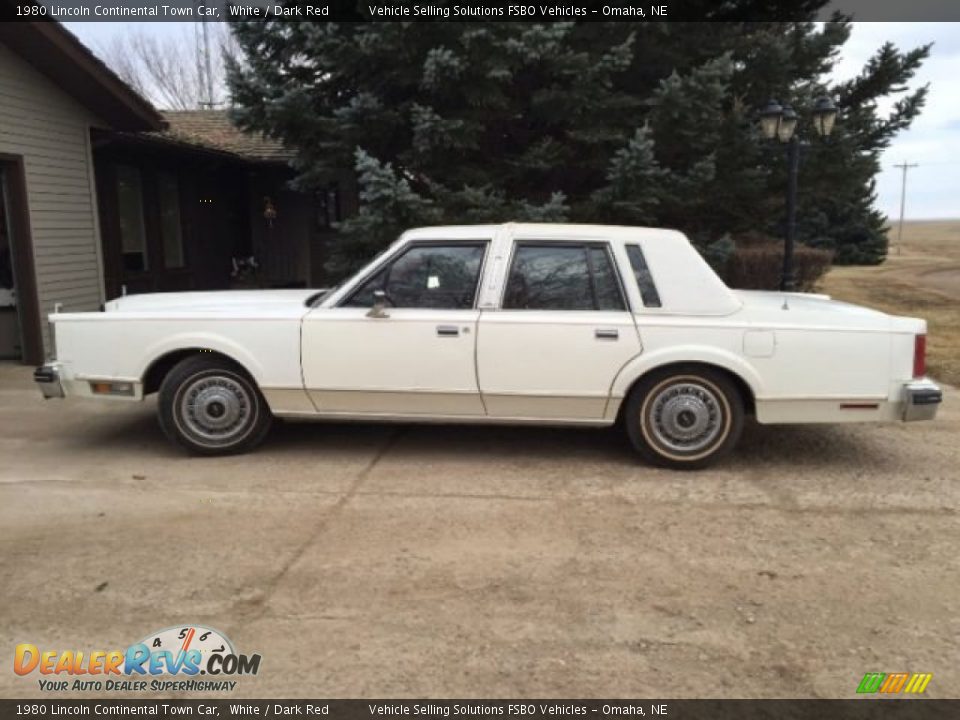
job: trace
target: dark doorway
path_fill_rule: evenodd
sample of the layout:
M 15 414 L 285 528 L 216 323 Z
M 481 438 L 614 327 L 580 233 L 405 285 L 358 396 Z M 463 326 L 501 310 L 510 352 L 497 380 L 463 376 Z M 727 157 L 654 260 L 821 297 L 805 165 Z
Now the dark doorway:
M 0 156 L 0 358 L 20 360 L 25 363 L 38 364 L 43 361 L 43 349 L 35 280 L 32 248 L 22 160 L 18 157 Z

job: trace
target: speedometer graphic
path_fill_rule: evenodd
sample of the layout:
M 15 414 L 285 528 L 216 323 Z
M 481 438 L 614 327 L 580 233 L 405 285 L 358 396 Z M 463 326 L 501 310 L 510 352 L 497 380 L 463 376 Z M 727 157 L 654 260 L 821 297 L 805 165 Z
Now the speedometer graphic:
M 195 624 L 191 625 L 173 626 L 158 631 L 147 636 L 140 641 L 144 645 L 152 652 L 170 651 L 173 656 L 191 651 L 200 651 L 200 661 L 196 664 L 202 668 L 207 667 L 210 657 L 214 655 L 221 655 L 226 656 L 235 654 L 234 648 L 230 640 L 222 633 L 214 628 L 204 625 Z

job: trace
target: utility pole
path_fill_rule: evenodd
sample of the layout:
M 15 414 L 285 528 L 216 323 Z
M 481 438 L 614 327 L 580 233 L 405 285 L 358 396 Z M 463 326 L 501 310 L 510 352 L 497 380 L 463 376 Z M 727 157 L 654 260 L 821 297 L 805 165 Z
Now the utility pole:
M 204 53 L 206 78 L 207 102 L 211 109 L 214 105 L 212 72 L 211 67 L 211 57 L 209 31 L 207 20 L 205 16 L 202 21 L 203 25 L 203 31 Z
M 201 92 L 205 91 L 206 99 L 198 101 L 201 107 L 214 108 L 212 68 L 209 31 L 206 16 L 201 16 L 199 27 L 195 24 L 195 40 L 198 54 L 202 59 L 202 64 L 199 69 L 198 75 L 200 76 L 202 85 Z M 195 6 L 199 7 L 201 0 L 195 0 Z
M 893 166 L 902 169 L 902 184 L 899 222 L 897 240 L 897 254 L 900 255 L 902 247 L 902 236 L 905 208 L 905 202 L 907 178 L 907 173 L 910 168 L 918 167 L 918 163 L 909 163 L 905 162 Z

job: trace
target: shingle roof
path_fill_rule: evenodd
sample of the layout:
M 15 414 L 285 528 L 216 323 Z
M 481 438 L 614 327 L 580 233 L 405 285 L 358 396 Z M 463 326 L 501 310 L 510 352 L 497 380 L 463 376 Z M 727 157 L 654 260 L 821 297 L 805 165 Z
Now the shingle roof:
M 199 110 L 195 111 L 161 111 L 169 127 L 162 131 L 148 134 L 165 140 L 230 154 L 246 159 L 275 162 L 285 162 L 293 157 L 293 152 L 284 147 L 281 141 L 266 137 L 258 133 L 248 133 L 241 130 L 232 123 L 226 110 Z

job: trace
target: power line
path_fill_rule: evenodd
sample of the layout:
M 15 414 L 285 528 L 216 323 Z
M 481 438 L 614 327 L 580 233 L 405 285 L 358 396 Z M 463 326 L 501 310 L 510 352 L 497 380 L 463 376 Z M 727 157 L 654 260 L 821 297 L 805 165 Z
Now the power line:
M 904 163 L 894 165 L 894 167 L 902 169 L 902 184 L 901 193 L 900 214 L 897 239 L 897 254 L 900 255 L 902 246 L 902 234 L 904 219 L 905 204 L 907 177 L 907 173 L 910 168 L 914 168 L 920 166 L 916 163 L 912 163 L 902 162 Z

